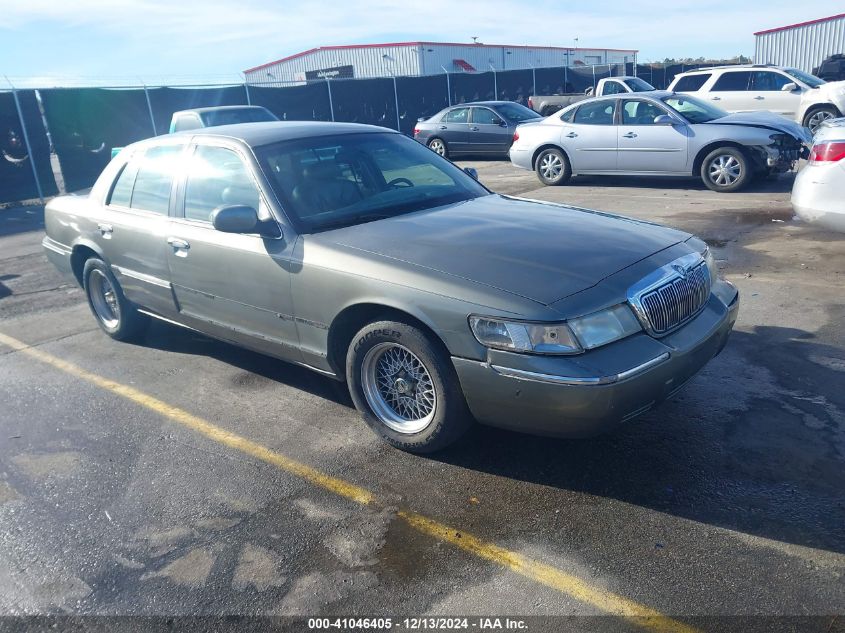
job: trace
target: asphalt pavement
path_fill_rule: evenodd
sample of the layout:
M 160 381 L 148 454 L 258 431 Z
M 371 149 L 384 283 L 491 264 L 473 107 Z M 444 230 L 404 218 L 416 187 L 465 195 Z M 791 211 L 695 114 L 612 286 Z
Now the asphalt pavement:
M 550 440 L 479 427 L 460 445 L 427 458 L 403 453 L 380 443 L 360 420 L 344 390 L 326 377 L 165 324 L 154 324 L 142 344 L 117 343 L 98 331 L 80 290 L 51 267 L 41 252 L 41 208 L 23 207 L 0 211 L 0 614 L 343 616 L 585 616 L 533 622 L 531 630 L 750 630 L 755 623 L 768 630 L 842 630 L 845 608 L 845 235 L 826 233 L 795 220 L 788 203 L 791 174 L 735 194 L 715 194 L 696 182 L 623 178 L 575 178 L 568 187 L 542 188 L 534 176 L 498 161 L 467 161 L 493 191 L 627 214 L 695 232 L 712 245 L 722 272 L 741 292 L 740 318 L 727 348 L 674 399 L 603 438 L 583 441 Z

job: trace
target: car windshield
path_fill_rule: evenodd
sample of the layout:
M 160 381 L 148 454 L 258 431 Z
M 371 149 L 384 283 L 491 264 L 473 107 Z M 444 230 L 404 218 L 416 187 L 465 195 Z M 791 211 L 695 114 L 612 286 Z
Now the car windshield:
M 205 126 L 210 127 L 233 124 L 259 122 L 277 121 L 278 120 L 272 113 L 265 109 L 256 107 L 257 108 L 250 108 L 223 110 L 201 113 Z
M 792 77 L 806 84 L 811 88 L 817 88 L 827 82 L 815 76 L 800 70 L 792 68 L 783 68 L 783 71 Z
M 305 233 L 338 228 L 464 201 L 491 194 L 464 171 L 420 144 L 400 134 L 376 132 L 315 137 L 282 142 L 256 148 L 256 155 L 284 209 Z
M 661 99 L 666 105 L 692 123 L 705 123 L 726 116 L 728 113 L 724 110 L 694 97 L 683 95 L 671 95 Z
M 538 113 L 518 103 L 507 103 L 498 105 L 495 108 L 498 112 L 508 120 L 514 122 L 519 122 L 543 118 Z
M 624 82 L 633 92 L 638 92 L 652 91 L 656 89 L 651 85 L 643 80 L 635 77 L 624 80 Z

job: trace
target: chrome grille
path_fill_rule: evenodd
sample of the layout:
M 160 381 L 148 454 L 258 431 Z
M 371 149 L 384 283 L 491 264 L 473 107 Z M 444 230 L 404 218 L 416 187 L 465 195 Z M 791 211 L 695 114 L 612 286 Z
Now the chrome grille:
M 644 313 L 654 334 L 663 334 L 681 325 L 693 317 L 703 308 L 710 294 L 710 276 L 706 264 L 702 263 L 687 271 L 685 276 L 675 278 L 641 296 L 640 301 Z

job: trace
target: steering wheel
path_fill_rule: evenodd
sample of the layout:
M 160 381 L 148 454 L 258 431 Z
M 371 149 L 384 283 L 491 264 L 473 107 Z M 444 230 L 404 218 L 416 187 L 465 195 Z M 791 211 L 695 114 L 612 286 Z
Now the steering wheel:
M 407 187 L 414 187 L 414 183 L 407 178 L 402 177 L 398 177 L 388 182 L 387 185 L 389 187 L 395 187 L 401 184 Z

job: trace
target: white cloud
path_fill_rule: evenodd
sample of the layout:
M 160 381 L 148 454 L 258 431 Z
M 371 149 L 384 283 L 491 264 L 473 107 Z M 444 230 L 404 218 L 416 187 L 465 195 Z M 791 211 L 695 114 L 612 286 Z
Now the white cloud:
M 292 53 L 322 45 L 375 42 L 402 33 L 409 39 L 467 41 L 476 34 L 483 42 L 569 46 L 577 36 L 581 46 L 636 48 L 643 50 L 642 59 L 669 56 L 728 55 L 753 52 L 753 31 L 823 16 L 831 12 L 828 0 L 752 2 L 679 0 L 614 1 L 575 6 L 570 3 L 546 2 L 531 5 L 515 0 L 411 0 L 404 2 L 377 0 L 360 4 L 335 0 L 287 2 L 248 0 L 218 0 L 174 2 L 170 0 L 0 0 L 0 29 L 72 28 L 89 30 L 92 35 L 118 37 L 126 50 L 136 55 L 136 70 L 142 73 L 146 63 L 157 57 L 180 58 L 181 64 L 172 74 L 195 72 L 213 60 L 221 72 L 232 72 Z M 107 59 L 98 61 L 100 73 Z

